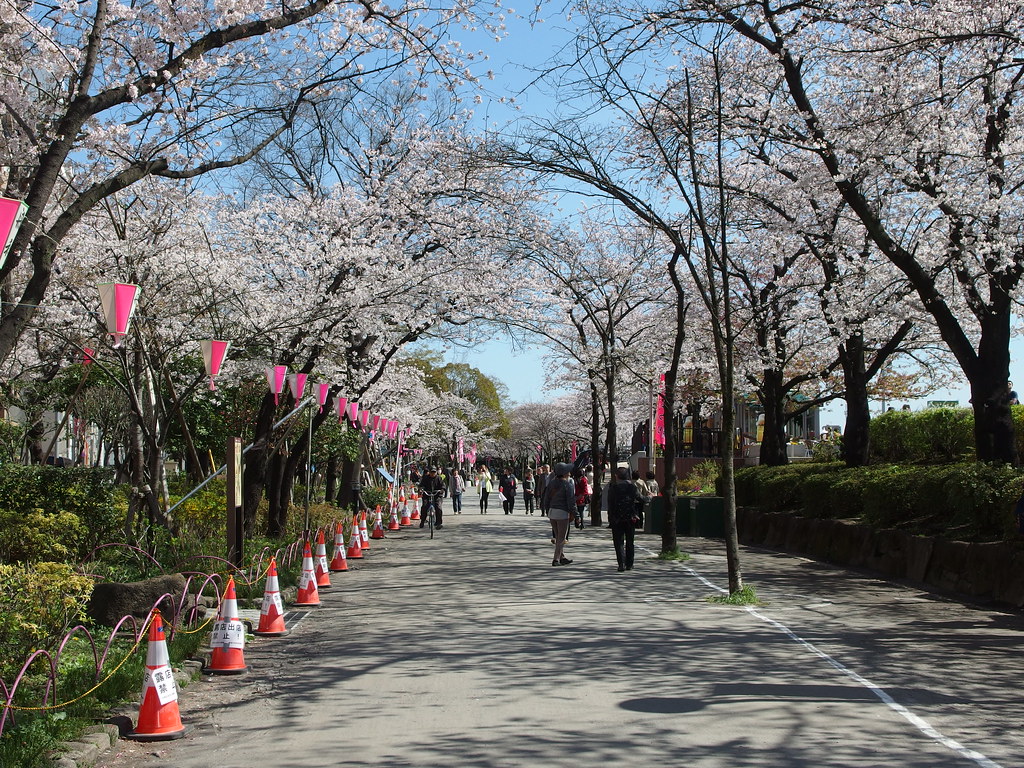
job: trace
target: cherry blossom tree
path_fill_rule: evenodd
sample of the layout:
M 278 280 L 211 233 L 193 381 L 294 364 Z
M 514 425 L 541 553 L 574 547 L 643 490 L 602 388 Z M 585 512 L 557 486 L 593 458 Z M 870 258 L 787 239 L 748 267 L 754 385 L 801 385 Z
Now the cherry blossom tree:
M 454 6 L 422 0 L 388 6 L 375 2 L 335 2 L 316 0 L 277 3 L 144 0 L 131 4 L 96 0 L 78 4 L 7 3 L 0 10 L 0 115 L 6 140 L 0 148 L 0 183 L 6 196 L 24 199 L 30 208 L 6 263 L 0 266 L 5 303 L 0 322 L 0 361 L 8 357 L 50 286 L 55 258 L 69 234 L 90 210 L 149 176 L 180 181 L 238 165 L 254 157 L 291 126 L 298 115 L 334 93 L 361 89 L 385 76 L 424 85 L 438 78 L 454 86 L 465 80 L 467 55 L 446 34 L 455 25 L 499 27 L 480 16 L 473 3 Z
M 1007 392 L 1011 322 L 1024 268 L 1019 176 L 1021 123 L 1019 109 L 1023 72 L 1020 2 L 941 3 L 918 6 L 889 2 L 770 5 L 761 3 L 721 4 L 712 0 L 685 1 L 660 4 L 604 5 L 602 12 L 630 26 L 645 50 L 673 50 L 715 28 L 726 39 L 730 58 L 745 65 L 733 87 L 745 93 L 747 123 L 760 122 L 756 130 L 819 164 L 876 249 L 905 275 L 970 383 L 979 459 L 1017 462 Z
M 620 380 L 632 368 L 650 369 L 659 309 L 664 306 L 667 285 L 656 276 L 663 242 L 648 229 L 615 220 L 607 211 L 591 210 L 580 215 L 578 227 L 535 244 L 534 252 L 526 257 L 515 303 L 525 310 L 508 318 L 508 325 L 546 339 L 556 360 L 572 360 L 571 367 L 553 366 L 552 386 L 576 387 L 583 371 L 591 405 L 591 448 L 596 468 L 601 454 L 613 467 L 618 455 L 618 405 Z M 592 524 L 601 525 L 601 472 L 596 470 L 591 512 Z M 606 426 L 603 443 L 601 432 L 602 422 Z

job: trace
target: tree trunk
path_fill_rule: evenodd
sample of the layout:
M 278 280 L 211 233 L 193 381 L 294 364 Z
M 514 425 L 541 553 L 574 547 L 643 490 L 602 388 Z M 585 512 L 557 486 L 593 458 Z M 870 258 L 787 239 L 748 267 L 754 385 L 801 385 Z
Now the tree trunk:
M 279 449 L 274 451 L 268 463 L 265 480 L 268 503 L 268 513 L 267 536 L 275 539 L 283 536 L 286 529 L 288 510 L 288 504 L 282 504 L 279 492 L 282 482 L 285 461 L 282 451 Z
M 254 528 L 259 506 L 264 494 L 264 483 L 268 459 L 267 454 L 276 408 L 272 394 L 268 392 L 264 398 L 256 418 L 253 437 L 253 447 L 246 453 L 243 476 L 243 520 L 246 534 L 250 533 Z
M 848 467 L 866 466 L 870 459 L 870 414 L 867 387 L 868 383 L 863 336 L 856 333 L 839 346 L 839 354 L 844 376 L 845 398 L 847 405 L 847 413 L 843 439 L 843 459 Z
M 591 406 L 592 410 L 591 441 L 591 461 L 594 467 L 594 484 L 592 489 L 591 510 L 591 526 L 596 527 L 602 526 L 601 506 L 602 484 L 602 463 L 599 449 L 600 431 L 600 395 L 594 379 L 594 374 L 590 371 Z
M 766 369 L 763 373 L 763 381 L 758 393 L 764 412 L 763 438 L 760 444 L 759 464 L 770 466 L 782 466 L 788 464 L 787 443 L 785 429 L 786 420 L 785 409 L 785 400 L 787 393 L 783 388 L 781 371 Z M 723 422 L 723 435 L 725 430 Z
M 974 433 L 978 461 L 1006 463 L 1016 467 L 1018 463 L 1013 420 L 1008 396 L 1009 366 L 1009 342 L 1010 334 L 1009 311 L 1001 313 L 993 313 L 982 324 L 977 366 L 967 374 L 971 389 L 971 402 L 974 414 Z
M 332 503 L 335 497 L 336 493 L 338 466 L 338 457 L 332 453 L 328 458 L 324 474 L 325 488 L 324 499 L 325 503 Z
M 343 457 L 339 479 L 339 486 L 336 501 L 337 505 L 342 508 L 346 508 L 355 505 L 357 499 L 353 487 L 358 481 L 360 469 L 360 461 Z
M 683 345 L 685 340 L 687 305 L 682 285 L 675 271 L 681 252 L 677 247 L 670 262 L 668 269 L 676 294 L 676 324 L 669 367 L 665 375 L 663 403 L 665 434 L 663 482 L 661 488 L 663 503 L 663 525 L 661 533 L 661 551 L 666 554 L 678 552 L 678 539 L 676 525 L 676 499 L 677 487 L 676 458 L 679 452 L 680 435 L 676 428 L 676 402 L 675 395 Z

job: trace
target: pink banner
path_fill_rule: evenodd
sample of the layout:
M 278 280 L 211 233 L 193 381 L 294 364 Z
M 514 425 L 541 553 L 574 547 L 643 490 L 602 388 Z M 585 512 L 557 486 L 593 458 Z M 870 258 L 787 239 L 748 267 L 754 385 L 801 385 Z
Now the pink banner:
M 359 404 L 356 402 L 349 402 L 348 407 L 348 416 L 350 421 L 355 425 L 359 416 L 360 411 L 359 408 Z
M 359 418 L 359 422 L 362 428 L 365 430 L 369 422 L 370 416 L 369 411 L 363 410 L 360 414 Z
M 102 283 L 97 286 L 100 294 L 101 303 L 108 332 L 113 336 L 114 342 L 113 347 L 119 347 L 124 337 L 127 333 L 130 320 L 134 312 L 139 285 L 124 283 Z
M 302 373 L 297 373 L 289 376 L 289 386 L 297 406 L 301 400 L 305 390 L 308 374 Z
M 665 446 L 665 416 L 664 405 L 665 383 L 665 376 L 663 373 L 660 378 L 660 388 L 657 401 L 655 427 L 654 436 L 656 445 Z
M 316 386 L 318 403 L 320 412 L 322 412 L 329 395 L 330 383 L 320 382 Z
M 280 394 L 283 390 L 284 384 L 287 374 L 287 366 L 276 366 L 264 369 L 270 391 L 273 393 L 275 404 L 278 404 Z
M 0 254 L 0 267 L 5 262 L 12 244 L 28 209 L 27 205 L 18 200 L 0 197 L 0 241 L 3 245 Z
M 346 412 L 348 399 L 344 397 L 336 397 L 336 410 L 339 423 L 343 422 Z
M 571 444 L 571 462 L 575 462 L 577 458 L 578 446 L 578 442 L 574 440 Z
M 206 372 L 209 378 L 209 387 L 211 391 L 215 389 L 214 379 L 219 373 L 231 342 L 218 340 L 204 340 L 200 342 Z

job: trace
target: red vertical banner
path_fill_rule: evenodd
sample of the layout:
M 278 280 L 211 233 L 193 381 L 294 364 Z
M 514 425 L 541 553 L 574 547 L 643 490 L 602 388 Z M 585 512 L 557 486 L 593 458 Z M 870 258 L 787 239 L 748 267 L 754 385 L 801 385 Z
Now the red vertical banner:
M 665 385 L 665 374 L 660 375 L 660 387 L 657 400 L 655 423 L 654 430 L 655 443 L 660 446 L 665 446 L 665 412 L 664 407 Z
M 571 444 L 571 461 L 575 463 L 577 458 L 578 450 L 578 442 L 574 440 Z

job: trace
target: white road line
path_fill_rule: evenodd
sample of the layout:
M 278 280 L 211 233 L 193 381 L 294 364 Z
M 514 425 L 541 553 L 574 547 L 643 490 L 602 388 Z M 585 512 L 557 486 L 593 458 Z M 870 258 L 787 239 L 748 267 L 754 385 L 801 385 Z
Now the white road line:
M 1001 766 L 984 755 L 963 745 L 957 741 L 944 735 L 926 721 L 897 702 L 882 688 L 846 667 L 829 655 L 796 634 L 786 626 L 775 620 L 765 616 L 749 605 L 746 610 L 751 614 L 780 630 L 793 640 L 824 660 L 841 673 L 870 691 L 889 708 L 904 718 L 926 736 L 984 768 L 1001 768 Z
M 928 722 L 899 703 L 883 689 L 857 673 L 849 669 L 832 657 L 798 635 L 786 626 L 748 606 L 746 610 L 752 615 L 777 629 L 805 648 L 825 661 L 835 669 L 853 681 L 866 688 L 888 707 L 906 720 L 927 737 L 984 768 L 1002 768 L 1002 766 L 980 753 L 941 733 Z M 707 587 L 725 594 L 728 590 L 713 583 L 689 566 L 680 563 L 681 567 Z

